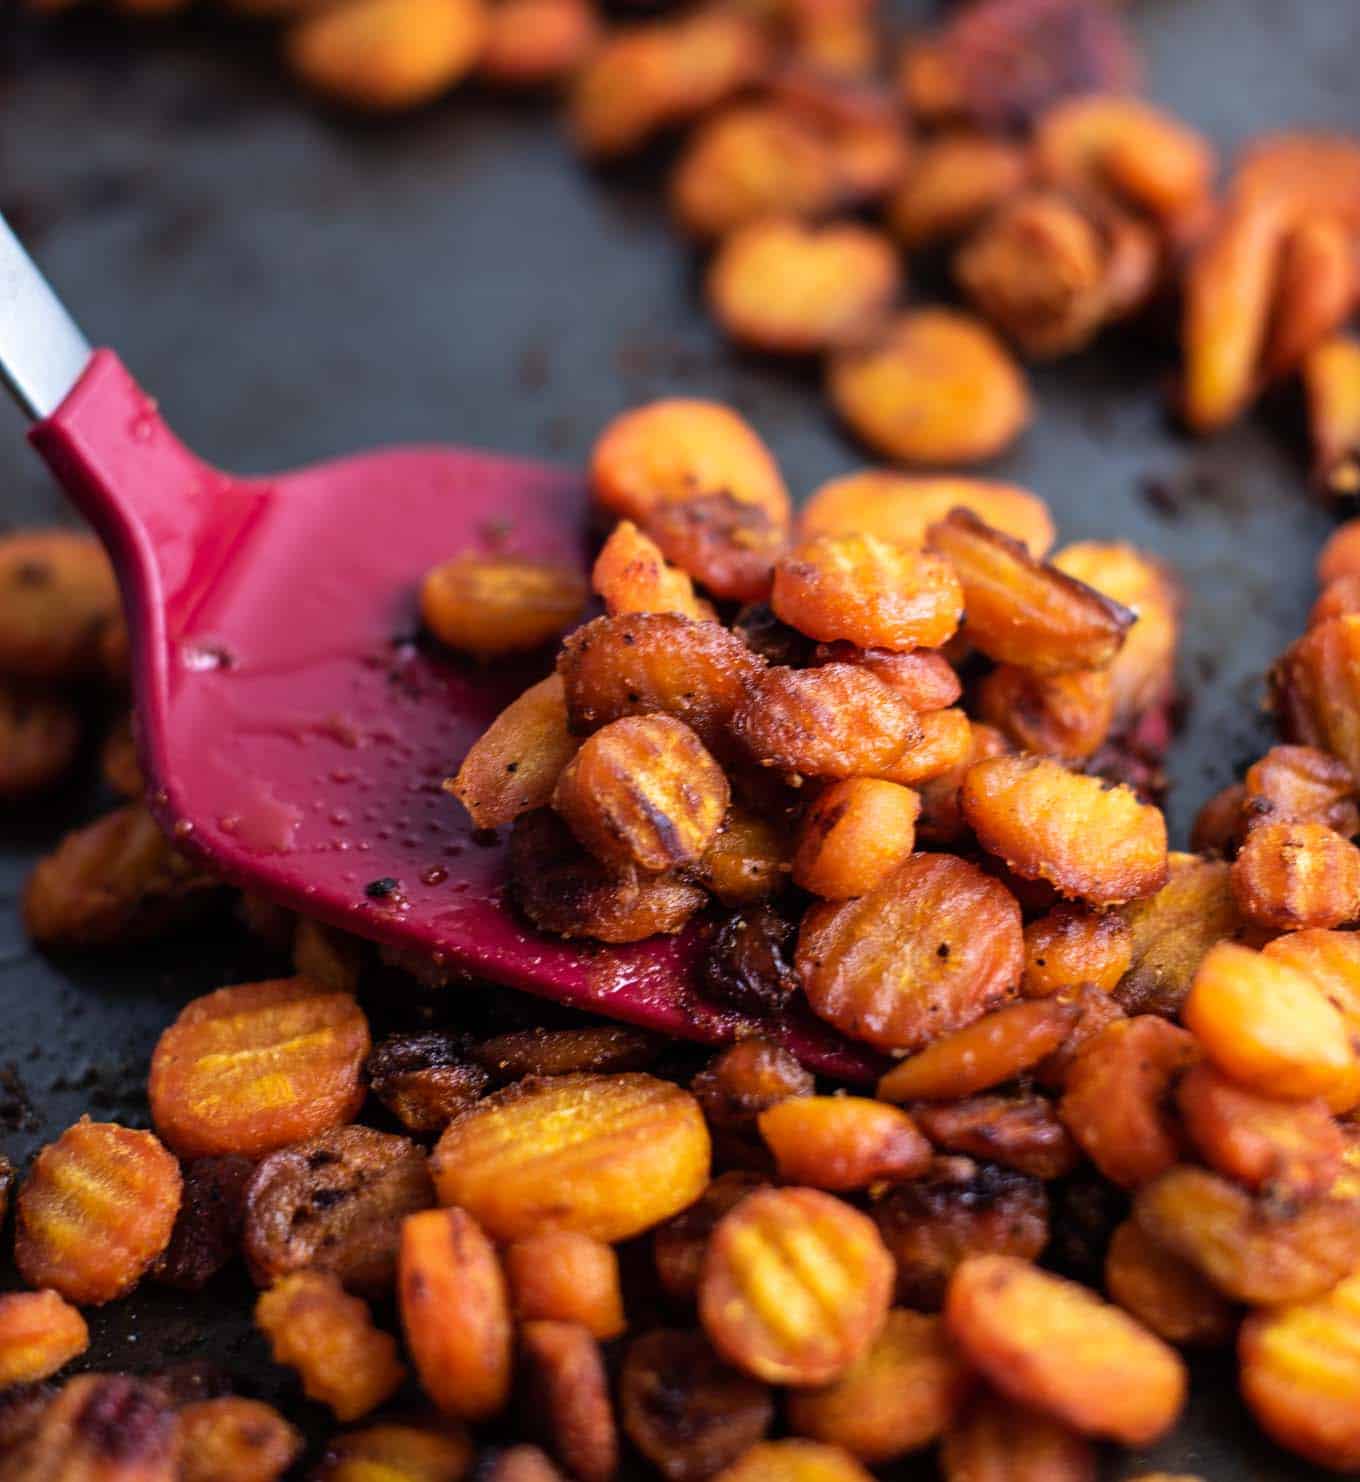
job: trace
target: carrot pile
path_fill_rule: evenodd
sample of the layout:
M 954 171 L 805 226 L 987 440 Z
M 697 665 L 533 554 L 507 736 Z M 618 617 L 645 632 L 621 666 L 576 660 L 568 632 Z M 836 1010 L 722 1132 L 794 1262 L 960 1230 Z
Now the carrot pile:
M 733 340 L 771 353 L 825 357 L 827 395 L 854 434 L 893 463 L 948 466 L 934 476 L 877 466 L 831 481 L 799 505 L 754 427 L 718 403 L 669 399 L 630 410 L 601 431 L 589 471 L 601 538 L 590 577 L 505 550 L 449 552 L 417 594 L 425 627 L 464 664 L 540 654 L 543 673 L 454 764 L 447 805 L 508 839 L 507 901 L 540 932 L 615 944 L 692 931 L 700 990 L 735 1015 L 741 1037 L 716 1055 L 486 992 L 397 994 L 369 945 L 229 890 L 162 836 L 146 807 L 126 705 L 126 639 L 109 566 L 91 538 L 61 530 L 0 537 L 0 797 L 38 797 L 70 774 L 92 711 L 112 716 L 101 756 L 118 807 L 64 837 L 33 871 L 22 906 L 29 934 L 48 950 L 115 950 L 182 929 L 231 903 L 278 964 L 278 975 L 196 998 L 164 1029 L 148 1068 L 149 1131 L 81 1119 L 18 1174 L 0 1159 L 0 1210 L 12 1203 L 18 1290 L 0 1295 L 0 1482 L 271 1482 L 305 1466 L 321 1482 L 603 1482 L 642 1466 L 673 1482 L 866 1482 L 867 1469 L 921 1454 L 946 1482 L 1093 1482 L 1104 1442 L 1140 1449 L 1173 1432 L 1190 1384 L 1183 1350 L 1234 1349 L 1242 1398 L 1264 1434 L 1323 1469 L 1360 1473 L 1360 583 L 1360 521 L 1341 526 L 1318 558 L 1319 600 L 1267 679 L 1280 741 L 1199 812 L 1191 851 L 1171 850 L 1159 804 L 1183 601 L 1172 569 L 1122 541 L 1061 544 L 1045 502 L 1029 490 L 952 471 L 1005 448 L 1030 418 L 1022 359 L 1064 356 L 1132 318 L 1154 325 L 1179 306 L 1182 416 L 1209 433 L 1288 376 L 1303 379 L 1320 484 L 1350 490 L 1360 441 L 1360 351 L 1344 331 L 1356 301 L 1360 145 L 1302 134 L 1259 140 L 1218 190 L 1212 151 L 1192 129 L 1136 96 L 1137 54 L 1103 0 L 974 0 L 891 57 L 864 0 L 716 4 L 614 27 L 579 0 L 340 0 L 288 9 L 284 51 L 308 85 L 363 107 L 413 107 L 475 69 L 490 83 L 564 86 L 566 123 L 585 155 L 609 160 L 683 133 L 667 186 L 676 223 L 707 250 L 706 301 Z M 276 1362 L 342 1427 L 311 1456 L 292 1417 L 200 1374 L 62 1375 L 90 1343 L 83 1313 L 154 1281 L 196 1293 L 240 1261 L 258 1290 L 254 1316 Z M 795 1002 L 883 1059 L 875 1087 L 821 1083 L 777 1041 Z M 946 248 L 964 306 L 903 306 L 903 255 Z

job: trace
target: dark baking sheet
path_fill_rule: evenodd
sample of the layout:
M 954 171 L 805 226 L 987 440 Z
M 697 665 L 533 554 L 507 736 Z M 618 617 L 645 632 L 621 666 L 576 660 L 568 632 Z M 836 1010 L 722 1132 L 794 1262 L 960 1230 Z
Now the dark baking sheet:
M 0 20 L 0 201 L 94 341 L 114 345 L 192 447 L 225 466 L 260 472 L 379 442 L 443 439 L 580 462 L 602 422 L 622 407 L 665 393 L 713 395 L 743 408 L 774 447 L 797 493 L 865 461 L 834 427 L 813 378 L 726 350 L 696 308 L 694 263 L 666 227 L 648 170 L 598 177 L 578 167 L 544 109 L 466 93 L 416 118 L 382 126 L 350 126 L 306 107 L 276 72 L 259 40 L 205 18 L 142 28 L 84 16 L 45 27 L 17 16 L 11 4 Z M 1262 667 L 1300 628 L 1312 596 L 1311 561 L 1333 518 L 1307 495 L 1297 410 L 1288 399 L 1211 443 L 1189 444 L 1168 423 L 1159 391 L 1171 364 L 1126 336 L 1035 378 L 1040 410 L 1034 430 L 994 471 L 1039 490 L 1053 505 L 1064 539 L 1120 534 L 1173 560 L 1191 593 L 1182 667 L 1190 705 L 1173 757 L 1172 828 L 1182 841 L 1196 805 L 1266 743 L 1258 708 Z M 19 1165 L 81 1113 L 143 1121 L 145 1064 L 158 1030 L 187 997 L 263 970 L 251 947 L 229 928 L 147 952 L 57 963 L 31 953 L 13 907 L 30 862 L 95 794 L 0 822 L 0 1147 Z M 1130 11 L 1148 53 L 1151 94 L 1185 113 L 1227 149 L 1258 130 L 1298 123 L 1355 128 L 1360 9 L 1352 0 L 1144 0 Z M 245 1286 L 227 1281 L 194 1301 L 150 1287 L 92 1318 L 90 1365 L 143 1370 L 209 1356 L 256 1393 L 293 1394 L 248 1328 Z M 1211 1365 L 1188 1421 L 1154 1461 L 1220 1482 L 1317 1475 L 1264 1445 L 1243 1415 L 1224 1365 Z M 22 444 L 22 422 L 0 410 L 0 518 L 15 523 L 50 518 L 61 506 L 44 472 Z

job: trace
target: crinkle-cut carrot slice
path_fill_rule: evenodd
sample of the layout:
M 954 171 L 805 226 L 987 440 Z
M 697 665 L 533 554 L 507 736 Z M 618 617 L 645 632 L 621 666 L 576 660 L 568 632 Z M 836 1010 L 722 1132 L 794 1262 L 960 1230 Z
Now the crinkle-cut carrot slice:
M 1130 1316 L 1081 1285 L 1044 1272 L 1026 1262 L 998 1255 L 974 1257 L 964 1262 L 951 1281 L 945 1308 L 946 1327 L 969 1361 L 1010 1398 L 1055 1417 L 1086 1435 L 1117 1440 L 1127 1445 L 1145 1445 L 1163 1436 L 1178 1418 L 1188 1388 L 1185 1368 L 1177 1353 Z
M 804 915 L 795 960 L 799 979 L 814 1011 L 847 1034 L 888 1050 L 919 1050 L 937 1036 L 964 1027 L 1017 992 L 1023 957 L 1019 907 L 1006 888 L 970 863 L 949 855 L 915 854 L 871 892 L 855 900 L 814 905 Z
M 51 1288 L 30 1292 L 13 1292 L 0 1295 L 0 1391 L 15 1385 L 35 1383 L 49 1377 L 86 1350 L 89 1339 L 87 1326 L 79 1312 Z
M 512 1240 L 553 1228 L 575 1230 L 611 1243 L 635 1235 L 685 1208 L 701 1194 L 709 1178 L 710 1141 L 698 1103 L 687 1091 L 645 1074 L 598 1075 L 586 1073 L 527 1080 L 482 1100 L 453 1121 L 442 1136 L 433 1156 L 433 1174 L 441 1201 L 466 1209 L 495 1240 Z
M 804 1386 L 824 1384 L 841 1376 L 874 1342 L 886 1322 L 893 1281 L 893 1262 L 871 1220 L 848 1204 L 821 1191 L 804 1188 L 759 1189 L 738 1204 L 715 1228 L 707 1253 L 699 1290 L 699 1316 L 709 1339 L 728 1362 L 766 1382 Z
M 370 1046 L 367 1021 L 352 995 L 332 992 L 302 977 L 231 986 L 193 1000 L 162 1035 L 153 1054 L 148 1089 L 155 1126 L 182 1157 L 234 1153 L 258 1156 L 349 1121 L 365 1096 L 359 1075 Z
M 394 1338 L 376 1328 L 365 1301 L 345 1293 L 338 1280 L 328 1273 L 301 1271 L 288 1274 L 259 1296 L 255 1310 L 256 1324 L 268 1338 L 275 1361 L 296 1369 L 307 1396 L 329 1406 L 340 1421 L 355 1420 L 380 1405 L 396 1391 L 405 1376 Z
M 1166 825 L 1160 809 L 1141 802 L 1127 785 L 1112 785 L 1099 777 L 1072 773 L 1050 758 L 1029 757 L 995 757 L 975 764 L 966 775 L 962 790 L 962 811 L 984 847 L 1022 878 L 1049 881 L 1061 894 L 1099 905 L 1115 905 L 1150 895 L 1164 886 L 1168 874 Z
M 153 1134 L 84 1118 L 39 1154 L 18 1196 L 15 1260 L 21 1275 L 31 1286 L 50 1287 L 73 1303 L 99 1305 L 131 1291 L 169 1241 L 181 1199 L 182 1179 L 178 1163 Z

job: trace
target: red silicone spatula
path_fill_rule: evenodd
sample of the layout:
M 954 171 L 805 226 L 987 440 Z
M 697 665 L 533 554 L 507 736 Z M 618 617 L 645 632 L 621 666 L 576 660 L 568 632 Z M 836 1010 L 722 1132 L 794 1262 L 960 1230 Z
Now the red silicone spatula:
M 572 472 L 455 447 L 387 449 L 268 478 L 240 478 L 207 466 L 180 443 L 113 353 L 90 347 L 7 227 L 0 220 L 0 369 L 33 425 L 30 440 L 103 539 L 118 571 L 130 629 L 140 736 L 153 809 L 178 841 L 235 884 L 359 935 L 435 957 L 445 966 L 680 1037 L 720 1043 L 754 1027 L 704 999 L 693 986 L 694 934 L 615 949 L 549 939 L 527 927 L 504 901 L 505 849 L 476 839 L 466 814 L 439 785 L 500 708 L 538 676 L 441 659 L 416 641 L 418 580 L 433 563 L 471 547 L 575 561 L 586 560 L 586 490 Z M 771 1030 L 809 1064 L 830 1073 L 860 1079 L 876 1069 L 873 1059 L 800 1010 Z

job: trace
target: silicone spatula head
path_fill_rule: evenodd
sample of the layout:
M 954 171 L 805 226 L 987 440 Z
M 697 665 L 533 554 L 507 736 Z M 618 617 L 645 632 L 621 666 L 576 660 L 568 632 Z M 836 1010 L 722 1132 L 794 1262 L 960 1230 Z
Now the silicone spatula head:
M 176 839 L 235 885 L 354 933 L 434 960 L 450 974 L 492 980 L 671 1035 L 717 1043 L 758 1031 L 780 1038 L 814 1069 L 859 1080 L 877 1069 L 874 1059 L 795 1005 L 783 1019 L 755 1024 L 705 999 L 695 986 L 696 932 L 619 947 L 564 942 L 535 933 L 505 900 L 506 846 L 482 837 L 441 783 L 497 713 L 539 674 L 461 662 L 418 642 L 417 591 L 429 566 L 462 551 L 486 549 L 583 564 L 586 559 L 586 489 L 572 471 L 448 446 L 387 449 L 265 478 L 238 478 L 203 463 L 174 438 L 149 398 L 109 350 L 92 352 L 8 229 L 0 221 L 0 362 L 19 403 L 34 420 L 30 440 L 105 542 L 118 572 L 130 632 L 138 729 L 153 810 Z

